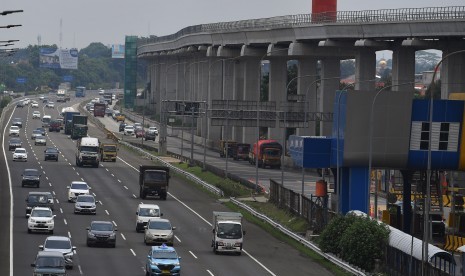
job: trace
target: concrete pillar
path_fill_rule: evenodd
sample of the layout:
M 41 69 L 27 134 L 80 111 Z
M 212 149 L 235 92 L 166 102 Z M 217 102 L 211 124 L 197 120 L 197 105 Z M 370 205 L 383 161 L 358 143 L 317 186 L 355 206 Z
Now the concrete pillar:
M 270 58 L 270 64 L 269 87 L 269 95 L 268 97 L 269 101 L 274 101 L 278 110 L 280 105 L 280 104 L 287 101 L 287 93 L 286 89 L 287 81 L 287 59 L 280 57 Z M 283 141 L 284 133 L 284 129 L 276 125 L 277 127 L 268 129 L 268 139 L 274 139 L 280 142 Z
M 179 64 L 176 65 L 172 68 L 170 68 L 169 72 L 173 71 L 174 72 L 175 80 L 174 78 L 175 84 L 175 92 L 170 99 L 173 100 L 182 100 L 183 98 L 185 87 L 184 76 L 184 72 L 186 68 L 186 65 L 188 61 L 185 57 L 181 57 L 178 61 Z
M 246 61 L 242 60 L 237 59 L 239 60 L 235 60 L 234 64 L 233 89 L 233 99 L 237 101 L 243 101 L 244 99 L 244 78 L 245 80 L 244 72 L 245 62 Z M 233 126 L 232 128 L 231 139 L 236 141 L 238 142 L 242 142 L 243 128 L 244 127 Z
M 298 70 L 297 89 L 299 95 L 305 95 L 305 99 L 306 105 L 305 110 L 308 112 L 316 112 L 317 96 L 316 90 L 317 88 L 317 60 L 313 58 L 302 58 L 298 60 Z M 297 135 L 315 136 L 316 121 L 308 121 L 308 128 L 297 128 Z
M 222 99 L 223 91 L 222 92 L 223 84 L 223 66 L 222 62 L 217 57 L 217 48 L 209 46 L 207 52 L 207 57 L 210 57 L 209 64 L 209 68 L 208 73 L 209 77 L 208 84 L 208 100 L 210 108 L 212 107 L 212 100 Z M 217 143 L 221 138 L 221 127 L 211 125 L 211 121 L 209 118 L 208 127 L 208 135 L 207 137 L 210 143 Z
M 244 84 L 242 99 L 246 101 L 255 101 L 255 102 L 259 100 L 260 90 L 261 63 L 260 58 L 256 57 L 249 57 L 244 60 L 243 73 L 242 71 L 244 81 L 243 86 Z M 254 144 L 257 140 L 257 127 L 244 127 L 243 129 L 242 136 L 237 138 L 239 142 L 239 140 L 245 143 Z
M 355 90 L 373 90 L 373 92 L 375 88 L 376 68 L 376 53 L 374 48 L 363 47 L 357 51 L 356 56 L 356 61 L 355 84 Z
M 443 50 L 443 58 L 449 55 L 442 63 L 441 71 L 436 74 L 438 79 L 440 75 L 441 83 L 441 99 L 447 99 L 450 93 L 456 93 L 458 92 L 465 93 L 465 53 L 454 53 L 454 52 L 465 49 L 463 48 L 449 47 Z
M 393 88 L 392 86 L 391 91 L 401 91 L 412 92 L 414 88 L 415 74 L 415 49 L 411 47 L 399 47 L 393 50 L 393 56 L 392 81 Z M 408 82 L 412 83 L 407 85 L 404 83 L 410 83 Z
M 333 112 L 333 107 L 335 98 L 335 94 L 338 89 L 339 91 L 340 77 L 340 60 L 337 58 L 326 58 L 321 61 L 321 82 L 320 87 L 318 92 L 319 94 L 318 111 L 327 113 L 328 112 Z M 320 122 L 320 128 L 319 132 L 321 136 L 328 136 L 328 137 L 332 135 L 332 122 Z
M 178 80 L 177 69 L 179 68 L 178 61 L 177 59 L 170 59 L 165 61 L 165 63 L 162 68 L 163 71 L 166 78 L 162 80 L 163 86 L 162 95 L 163 93 L 163 98 L 166 100 L 172 100 L 176 99 L 179 89 L 178 84 Z

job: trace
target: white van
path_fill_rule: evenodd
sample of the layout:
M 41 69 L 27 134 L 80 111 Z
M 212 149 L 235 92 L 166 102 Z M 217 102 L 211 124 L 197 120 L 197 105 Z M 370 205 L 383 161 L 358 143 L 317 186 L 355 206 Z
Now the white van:
M 160 209 L 158 205 L 152 204 L 139 204 L 136 213 L 136 232 L 140 232 L 144 230 L 144 228 L 147 224 L 148 220 L 151 219 L 162 218 L 160 217 L 164 215 L 160 212 Z
M 49 115 L 43 115 L 42 120 L 42 127 L 46 128 L 47 126 L 48 128 L 51 121 L 51 116 Z

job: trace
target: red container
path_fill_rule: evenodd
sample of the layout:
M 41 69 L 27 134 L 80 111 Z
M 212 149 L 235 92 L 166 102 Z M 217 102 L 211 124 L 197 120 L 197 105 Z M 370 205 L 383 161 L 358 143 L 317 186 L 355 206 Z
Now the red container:
M 337 7 L 337 0 L 313 0 L 312 3 L 312 22 L 325 22 L 336 21 Z
M 324 180 L 318 180 L 316 183 L 315 192 L 315 196 L 320 197 L 325 197 L 327 194 L 327 182 Z

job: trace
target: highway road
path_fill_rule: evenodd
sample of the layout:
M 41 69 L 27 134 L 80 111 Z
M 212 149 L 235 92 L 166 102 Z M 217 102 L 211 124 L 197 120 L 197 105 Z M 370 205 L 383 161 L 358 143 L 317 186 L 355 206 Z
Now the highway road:
M 60 151 L 59 162 L 43 161 L 44 146 L 35 146 L 30 137 L 32 130 L 40 126 L 40 121 L 32 119 L 32 108 L 26 107 L 7 111 L 3 119 L 3 150 L 0 175 L 0 208 L 3 222 L 0 228 L 2 257 L 0 261 L 0 275 L 21 276 L 31 274 L 31 265 L 40 246 L 48 235 L 37 233 L 28 234 L 25 213 L 25 198 L 29 191 L 51 191 L 55 196 L 55 228 L 54 235 L 71 237 L 73 245 L 77 247 L 74 259 L 75 266 L 68 275 L 122 275 L 144 275 L 146 257 L 149 247 L 143 243 L 143 234 L 135 232 L 135 213 L 137 205 L 142 202 L 159 204 L 165 218 L 169 218 L 176 229 L 175 247 L 182 259 L 181 266 L 183 275 L 333 275 L 325 269 L 286 244 L 282 243 L 255 225 L 246 222 L 244 228 L 247 232 L 244 243 L 244 252 L 242 256 L 216 255 L 211 251 L 211 217 L 213 211 L 228 211 L 222 204 L 193 186 L 176 177 L 171 178 L 168 200 L 148 199 L 142 201 L 138 196 L 138 164 L 151 164 L 150 160 L 143 159 L 121 146 L 117 162 L 102 162 L 99 168 L 81 167 L 75 166 L 75 142 L 62 133 L 47 133 L 47 146 L 56 146 Z M 92 187 L 91 191 L 99 202 L 96 215 L 77 215 L 73 213 L 73 204 L 66 201 L 67 186 L 74 180 L 85 181 Z M 92 220 L 110 220 L 118 229 L 118 234 L 116 248 L 88 248 L 85 243 L 86 235 L 86 228 Z M 12 152 L 8 151 L 8 130 L 11 118 L 22 117 L 24 125 L 19 134 L 29 154 L 27 162 L 12 162 Z M 37 168 L 42 172 L 40 188 L 21 188 L 21 173 L 26 168 Z M 105 140 L 104 134 L 90 123 L 89 135 Z M 45 110 L 55 118 L 63 106 L 68 106 L 76 103 L 74 97 L 71 103 L 57 105 L 55 110 Z M 44 111 L 43 103 L 39 103 L 39 110 Z M 8 211 L 13 206 L 11 221 Z M 8 236 L 12 238 L 12 243 L 6 242 Z M 13 197 L 10 205 L 10 190 Z M 88 93 L 89 97 L 97 94 Z

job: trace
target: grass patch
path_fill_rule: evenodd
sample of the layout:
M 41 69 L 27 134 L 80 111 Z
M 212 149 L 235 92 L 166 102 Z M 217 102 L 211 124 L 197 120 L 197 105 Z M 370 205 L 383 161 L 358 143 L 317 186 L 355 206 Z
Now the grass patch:
M 266 231 L 279 240 L 284 242 L 290 245 L 306 256 L 310 258 L 324 267 L 331 271 L 334 275 L 341 276 L 347 276 L 351 274 L 341 269 L 324 258 L 312 250 L 303 245 L 297 241 L 288 236 L 276 229 L 271 225 L 254 216 L 250 213 L 243 209 L 230 202 L 226 202 L 225 205 L 232 210 L 241 213 L 246 220 L 257 225 L 261 228 Z M 272 214 L 263 213 L 271 218 Z

